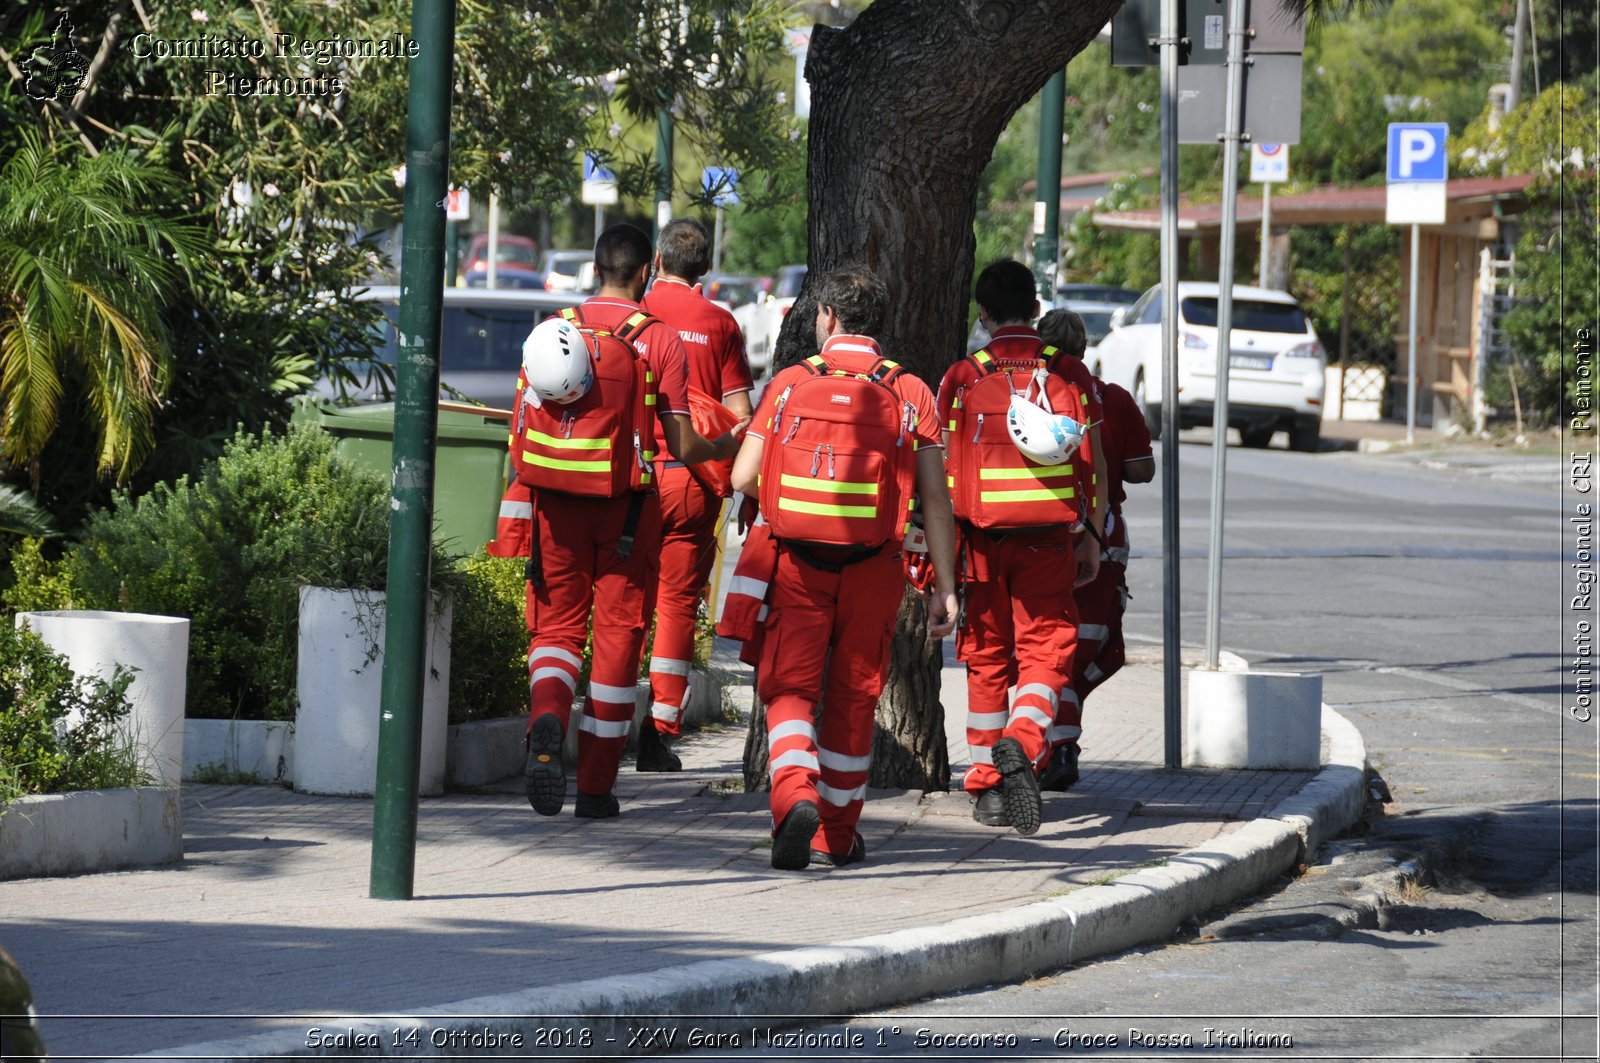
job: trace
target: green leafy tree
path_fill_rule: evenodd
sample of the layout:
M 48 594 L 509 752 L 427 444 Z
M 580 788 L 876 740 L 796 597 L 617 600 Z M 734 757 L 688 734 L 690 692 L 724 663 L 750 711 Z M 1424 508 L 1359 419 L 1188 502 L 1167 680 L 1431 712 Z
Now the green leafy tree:
M 117 150 L 86 157 L 77 146 L 53 147 L 31 130 L 23 130 L 19 148 L 0 170 L 0 456 L 10 463 L 31 468 L 37 484 L 40 457 L 60 418 L 64 390 L 81 390 L 94 423 L 96 468 L 126 480 L 151 448 L 154 414 L 171 376 L 172 360 L 161 311 L 203 246 L 199 229 L 155 214 L 142 206 L 174 192 L 171 175 Z

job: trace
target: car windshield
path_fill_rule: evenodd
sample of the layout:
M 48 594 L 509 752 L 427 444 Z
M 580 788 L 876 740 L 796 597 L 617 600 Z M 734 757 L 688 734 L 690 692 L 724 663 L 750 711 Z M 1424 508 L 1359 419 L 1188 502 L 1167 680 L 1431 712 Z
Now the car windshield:
M 1109 286 L 1086 284 L 1069 284 L 1058 286 L 1057 295 L 1062 299 L 1112 303 L 1119 305 L 1128 305 L 1137 301 L 1140 294 L 1136 291 Z
M 778 298 L 786 298 L 798 296 L 807 274 L 807 268 L 780 271 L 775 285 L 774 296 Z
M 1095 346 L 1110 333 L 1110 321 L 1113 311 L 1109 310 L 1104 311 L 1081 310 L 1077 311 L 1085 326 L 1087 343 Z
M 1232 328 L 1243 331 L 1303 334 L 1308 331 L 1305 317 L 1300 308 L 1294 304 L 1260 300 L 1234 299 L 1232 303 Z M 1215 327 L 1217 323 L 1217 297 L 1190 297 L 1182 300 L 1181 318 L 1190 325 Z
M 703 294 L 709 298 L 726 302 L 731 306 L 736 307 L 749 303 L 756 297 L 756 286 L 753 281 L 724 279 L 717 279 L 706 284 Z
M 549 315 L 550 310 L 530 308 L 457 307 L 444 307 L 439 352 L 441 371 L 449 372 L 476 371 L 502 371 L 514 377 L 520 365 L 522 345 L 535 324 Z M 389 322 L 379 356 L 391 365 L 398 361 L 397 335 L 399 308 L 392 304 L 384 307 Z
M 538 260 L 537 252 L 533 248 L 516 244 L 507 245 L 502 243 L 497 249 L 496 258 L 497 262 L 503 264 L 510 263 L 532 267 L 536 265 Z M 485 247 L 485 256 L 488 251 Z

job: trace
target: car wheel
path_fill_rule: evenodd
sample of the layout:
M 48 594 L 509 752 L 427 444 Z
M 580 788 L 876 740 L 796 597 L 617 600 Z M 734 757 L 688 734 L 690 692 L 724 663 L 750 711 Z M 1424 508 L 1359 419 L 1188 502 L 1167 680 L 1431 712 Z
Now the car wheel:
M 1305 419 L 1297 421 L 1289 434 L 1289 445 L 1292 450 L 1303 452 L 1316 452 L 1320 445 L 1320 419 Z
M 1268 447 L 1275 432 L 1274 426 L 1269 425 L 1264 427 L 1251 427 L 1240 430 L 1242 444 L 1246 447 L 1261 449 Z
M 1160 439 L 1161 433 L 1161 419 L 1159 406 L 1152 406 L 1147 400 L 1145 375 L 1141 372 L 1136 374 L 1132 393 L 1135 401 L 1144 418 L 1150 438 L 1154 441 Z

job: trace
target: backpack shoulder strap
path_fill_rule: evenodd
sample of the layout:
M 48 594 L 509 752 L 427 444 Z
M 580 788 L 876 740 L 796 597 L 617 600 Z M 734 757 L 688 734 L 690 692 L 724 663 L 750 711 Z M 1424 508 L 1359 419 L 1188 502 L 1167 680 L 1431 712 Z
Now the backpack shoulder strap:
M 994 372 L 997 368 L 996 360 L 986 347 L 981 349 L 967 356 L 966 360 L 973 365 L 979 378 Z
M 829 372 L 829 365 L 824 356 L 819 353 L 803 360 L 800 364 L 810 373 L 814 376 L 826 376 Z
M 651 325 L 660 321 L 642 309 L 631 315 L 612 331 L 613 335 L 620 339 L 628 340 Z
M 561 318 L 581 327 L 583 323 L 579 308 L 574 306 L 561 308 L 558 312 Z
M 869 379 L 886 386 L 906 370 L 898 363 L 885 358 L 880 358 L 868 373 Z

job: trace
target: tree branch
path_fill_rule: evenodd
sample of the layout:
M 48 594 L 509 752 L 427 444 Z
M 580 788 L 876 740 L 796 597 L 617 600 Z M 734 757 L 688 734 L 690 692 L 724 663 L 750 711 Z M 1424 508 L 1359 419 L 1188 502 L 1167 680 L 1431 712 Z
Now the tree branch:
M 70 105 L 70 109 L 75 115 L 80 113 L 100 74 L 109 61 L 120 34 L 120 26 L 126 15 L 129 5 L 129 0 L 124 0 L 108 21 L 98 49 L 89 66 L 79 90 L 74 97 Z
M 52 97 L 41 102 L 45 111 L 52 111 L 61 119 L 71 126 L 78 134 L 84 146 L 91 156 L 97 156 L 100 152 L 78 123 L 76 115 Z M 20 86 L 26 85 L 27 77 L 16 64 L 13 58 L 4 48 L 0 46 L 0 58 L 13 80 Z

